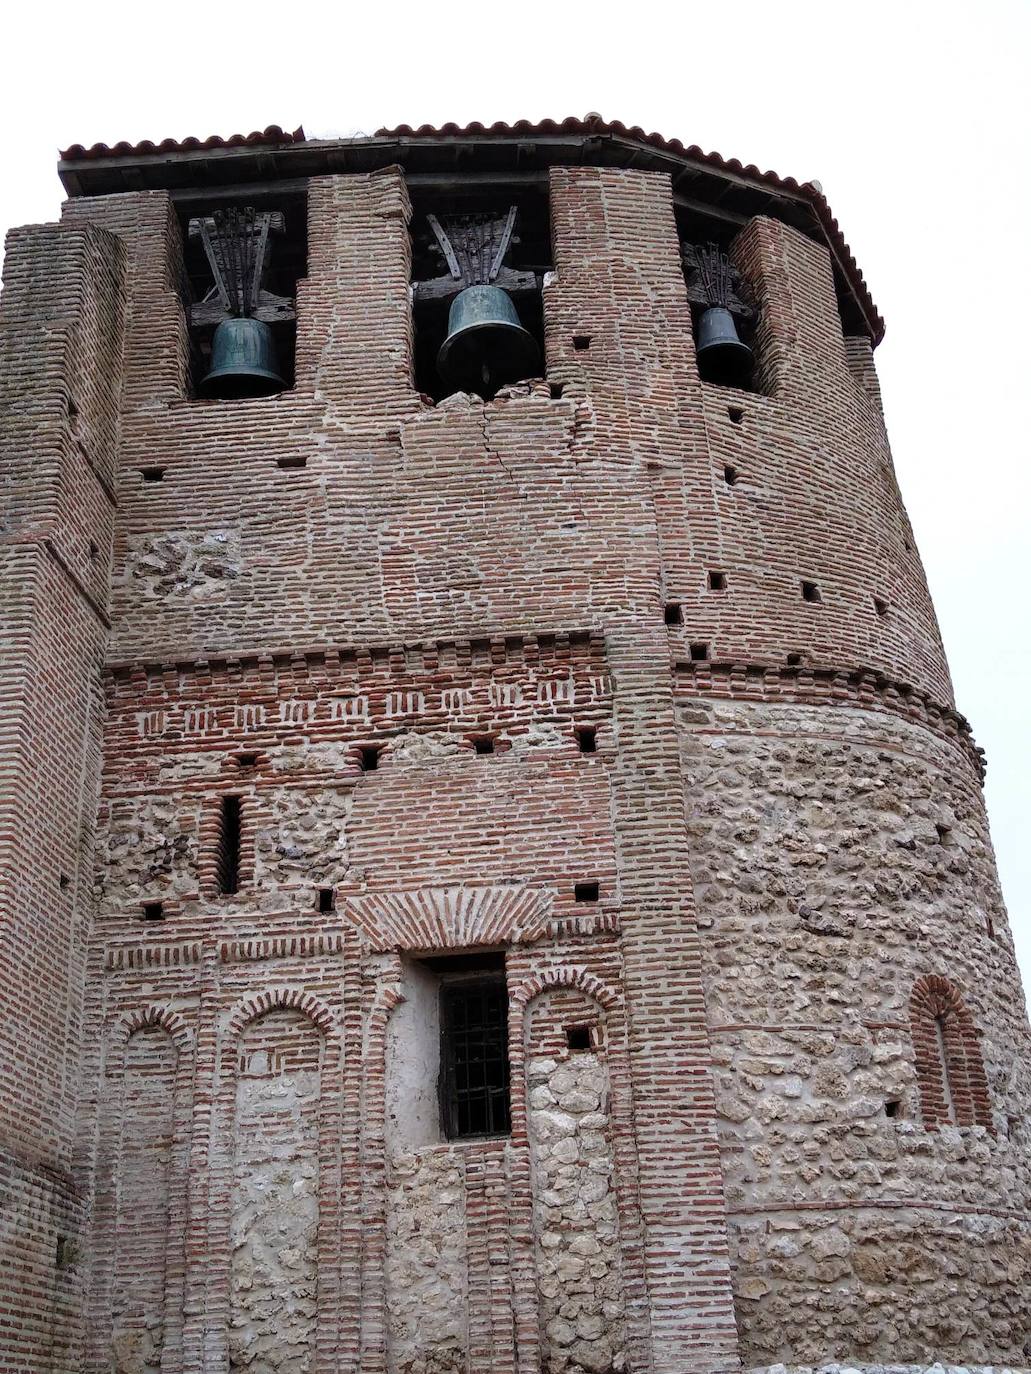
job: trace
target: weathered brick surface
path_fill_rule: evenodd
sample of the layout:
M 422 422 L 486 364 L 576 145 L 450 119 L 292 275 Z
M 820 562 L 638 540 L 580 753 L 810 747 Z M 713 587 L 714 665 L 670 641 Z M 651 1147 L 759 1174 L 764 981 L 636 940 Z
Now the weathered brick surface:
M 4 988 L 0 1035 L 0 1368 L 22 1371 L 48 1368 L 72 1359 L 85 1264 L 81 1241 L 82 1189 L 72 1174 L 95 814 L 101 746 L 100 670 L 105 642 L 107 583 L 114 519 L 112 500 L 125 255 L 119 241 L 101 230 L 52 226 L 19 229 L 9 237 L 0 320 L 0 469 L 3 485 L 0 547 L 0 984 Z
M 12 571 L 0 785 L 11 892 L 4 1093 L 21 1245 L 0 1286 L 1 1369 L 386 1374 L 699 1374 L 792 1360 L 1027 1361 L 1027 1028 L 980 798 L 980 760 L 954 702 L 930 601 L 891 467 L 869 346 L 842 336 L 827 251 L 776 220 L 752 220 L 733 249 L 761 304 L 758 393 L 703 386 L 697 374 L 668 177 L 587 166 L 550 171 L 555 270 L 543 293 L 548 378 L 429 406 L 413 384 L 408 190 L 399 168 L 309 183 L 308 274 L 298 287 L 296 387 L 264 401 L 190 400 L 178 222 L 165 191 L 72 199 L 62 225 L 21 231 L 8 257 L 3 336 L 9 416 L 2 565 Z M 445 1143 L 432 1113 L 405 1107 L 412 1065 L 431 1073 L 411 968 L 421 955 L 475 949 L 503 950 L 510 998 L 511 1139 Z M 218 895 L 219 814 L 223 796 L 241 799 L 240 891 Z M 570 1050 L 567 1027 L 590 1026 L 590 1049 Z M 55 1275 L 56 1230 L 75 1237 Z M 597 752 L 579 751 L 582 726 L 597 729 Z M 575 899 L 581 881 L 598 882 L 599 901 Z

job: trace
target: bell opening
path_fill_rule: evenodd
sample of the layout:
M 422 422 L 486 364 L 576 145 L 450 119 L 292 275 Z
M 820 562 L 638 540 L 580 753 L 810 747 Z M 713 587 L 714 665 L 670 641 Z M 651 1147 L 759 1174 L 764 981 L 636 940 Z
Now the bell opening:
M 460 390 L 489 399 L 504 385 L 542 376 L 544 354 L 541 285 L 552 265 L 550 207 L 547 193 L 536 186 L 500 192 L 471 187 L 460 192 L 423 192 L 413 186 L 412 263 L 415 386 L 428 402 L 436 403 Z M 451 312 L 456 301 L 471 288 L 501 291 L 505 305 L 492 327 L 489 316 L 477 322 L 469 312 L 456 330 Z M 440 238 L 446 238 L 455 256 L 449 263 Z M 512 237 L 506 237 L 505 226 L 514 210 Z M 478 221 L 488 222 L 481 233 Z
M 190 353 L 189 395 L 201 399 L 243 399 L 270 395 L 294 387 L 296 336 L 295 302 L 298 281 L 307 276 L 307 195 L 303 192 L 278 191 L 266 194 L 257 189 L 250 195 L 229 201 L 217 200 L 210 204 L 193 198 L 178 207 L 183 256 L 182 297 L 187 318 Z M 271 330 L 277 380 L 257 378 L 250 380 L 212 378 L 216 361 L 211 357 L 218 324 L 235 313 L 221 299 L 198 226 L 199 220 L 207 220 L 210 231 L 212 218 L 223 209 L 234 209 L 244 215 L 271 214 L 266 251 L 258 278 L 259 304 L 255 314 Z

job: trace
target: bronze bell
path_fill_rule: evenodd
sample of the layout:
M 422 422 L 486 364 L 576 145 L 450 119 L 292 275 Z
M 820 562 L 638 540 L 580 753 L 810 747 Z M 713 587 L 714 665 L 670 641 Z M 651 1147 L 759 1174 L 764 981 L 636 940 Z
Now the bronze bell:
M 501 385 L 534 375 L 540 363 L 540 351 L 534 338 L 522 325 L 510 296 L 503 288 L 490 285 L 473 285 L 460 292 L 450 306 L 447 336 L 438 353 L 437 364 L 440 376 L 448 385 L 489 396 Z
M 740 385 L 746 381 L 753 365 L 753 352 L 739 337 L 734 319 L 729 309 L 723 306 L 711 306 L 705 310 L 699 323 L 696 349 L 699 372 L 703 380 L 725 385 Z
M 283 390 L 285 383 L 278 370 L 272 331 L 267 324 L 249 317 L 224 319 L 216 328 L 212 341 L 211 366 L 200 386 L 204 394 L 224 399 L 262 397 Z

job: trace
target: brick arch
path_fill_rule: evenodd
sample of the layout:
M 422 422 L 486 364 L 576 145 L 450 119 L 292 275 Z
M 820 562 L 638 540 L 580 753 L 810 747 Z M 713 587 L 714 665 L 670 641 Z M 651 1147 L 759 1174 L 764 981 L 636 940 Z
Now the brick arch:
M 295 1010 L 307 1016 L 319 1030 L 328 1035 L 336 1028 L 338 1019 L 330 1007 L 316 995 L 303 989 L 287 986 L 281 986 L 264 990 L 243 999 L 233 1008 L 225 1025 L 226 1045 L 230 1044 L 237 1039 L 247 1024 L 273 1010 Z
M 617 1005 L 619 996 L 614 989 L 582 967 L 566 965 L 543 971 L 529 978 L 512 990 L 509 1001 L 513 1007 L 524 1007 L 532 1000 L 543 992 L 553 988 L 576 988 L 590 996 L 607 1010 Z
M 551 914 L 552 894 L 534 887 L 501 885 L 481 887 L 456 885 L 442 888 L 424 888 L 392 893 L 376 893 L 347 902 L 347 911 L 374 951 L 467 949 L 487 945 L 533 943 L 545 935 Z
M 923 1123 L 928 1130 L 947 1124 L 992 1126 L 987 1083 L 977 1028 L 958 988 L 941 975 L 925 975 L 914 984 L 910 998 L 910 1021 Z
M 193 1039 L 191 1030 L 181 1015 L 167 1007 L 156 1004 L 149 1004 L 134 1009 L 122 1016 L 114 1025 L 111 1037 L 111 1046 L 123 1062 L 126 1047 L 132 1036 L 140 1030 L 156 1026 L 164 1029 L 172 1041 L 178 1054 L 182 1056 L 191 1050 Z

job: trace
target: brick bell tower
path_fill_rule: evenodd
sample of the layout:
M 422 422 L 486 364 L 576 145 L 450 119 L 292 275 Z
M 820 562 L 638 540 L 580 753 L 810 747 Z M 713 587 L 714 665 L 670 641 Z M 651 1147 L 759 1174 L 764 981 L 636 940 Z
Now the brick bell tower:
M 955 704 L 933 610 L 891 464 L 872 357 L 882 322 L 820 190 L 592 116 L 557 124 L 382 131 L 369 139 L 310 141 L 301 133 L 68 150 L 62 222 L 16 229 L 8 242 L 0 332 L 0 898 L 0 1371 L 8 1374 L 721 1374 L 779 1366 L 1031 1366 L 1029 1029 L 982 806 L 982 759 Z

